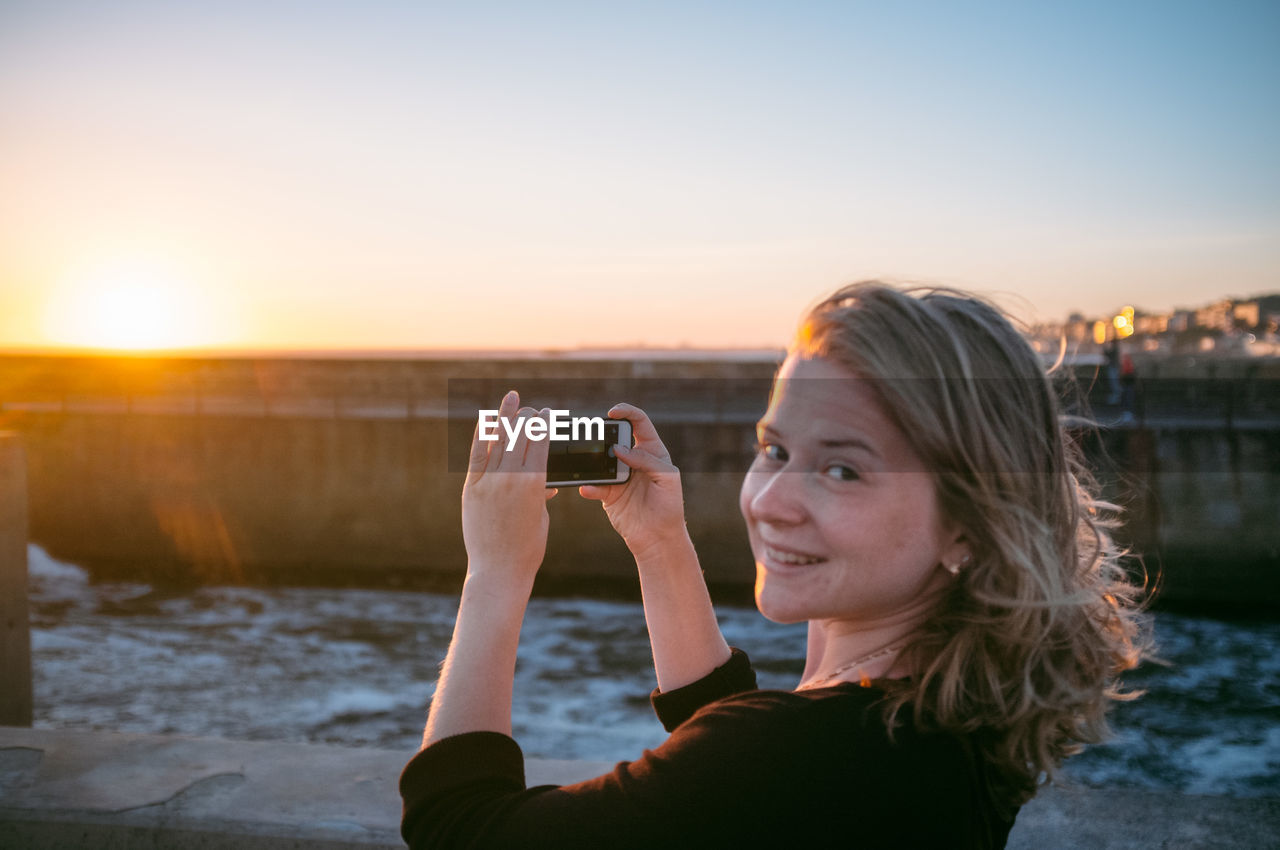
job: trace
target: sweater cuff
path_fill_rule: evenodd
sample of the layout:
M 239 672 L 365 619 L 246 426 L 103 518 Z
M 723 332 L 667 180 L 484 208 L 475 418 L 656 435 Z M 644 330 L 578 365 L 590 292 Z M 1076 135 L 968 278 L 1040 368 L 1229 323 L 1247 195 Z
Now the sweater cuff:
M 479 780 L 499 781 L 517 791 L 525 789 L 524 760 L 520 747 L 512 738 L 504 734 L 490 731 L 479 731 L 454 735 L 432 743 L 411 759 L 402 772 L 399 787 L 406 811 L 412 809 L 415 803 L 446 790 Z
M 731 648 L 731 658 L 701 679 L 669 692 L 653 691 L 650 698 L 656 714 L 668 732 L 673 731 L 702 707 L 720 699 L 757 688 L 756 677 L 746 653 L 736 648 Z

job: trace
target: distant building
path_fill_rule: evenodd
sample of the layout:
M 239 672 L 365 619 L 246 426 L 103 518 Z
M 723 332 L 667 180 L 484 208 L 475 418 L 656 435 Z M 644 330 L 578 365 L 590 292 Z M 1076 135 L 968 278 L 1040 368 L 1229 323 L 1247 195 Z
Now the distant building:
M 1132 350 L 1160 357 L 1179 354 L 1210 354 L 1214 356 L 1262 356 L 1264 352 L 1280 357 L 1280 292 L 1252 295 L 1246 299 L 1225 298 L 1193 309 L 1177 309 L 1167 313 L 1149 313 L 1126 306 L 1107 318 L 1087 317 L 1081 312 L 1071 312 L 1062 324 L 1044 323 L 1032 328 L 1030 334 L 1038 352 L 1050 355 L 1059 350 L 1064 338 L 1074 354 L 1087 353 L 1094 357 L 1111 339 L 1120 339 L 1133 335 Z
M 1260 324 L 1260 305 L 1258 301 L 1235 302 L 1231 313 L 1237 326 L 1252 328 Z
M 1135 333 L 1146 335 L 1162 334 L 1169 330 L 1171 316 L 1167 314 L 1154 315 L 1141 313 L 1135 316 L 1134 323 Z
M 1088 321 L 1083 315 L 1077 312 L 1070 315 L 1063 329 L 1063 335 L 1070 341 L 1079 343 L 1089 339 L 1091 334 L 1092 322 Z
M 1167 326 L 1167 331 L 1174 332 L 1183 332 L 1196 325 L 1196 315 L 1195 311 L 1185 310 L 1176 310 L 1169 318 Z
M 1195 311 L 1195 326 L 1225 331 L 1233 327 L 1231 308 L 1232 310 L 1232 301 L 1224 299 L 1201 308 Z

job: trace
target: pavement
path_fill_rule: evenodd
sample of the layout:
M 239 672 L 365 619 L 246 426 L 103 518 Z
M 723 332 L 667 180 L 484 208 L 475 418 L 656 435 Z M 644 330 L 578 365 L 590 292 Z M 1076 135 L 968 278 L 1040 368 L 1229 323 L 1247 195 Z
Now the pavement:
M 269 742 L 250 742 L 104 732 L 0 727 L 0 847 L 28 850 L 165 847 L 207 850 L 360 850 L 403 847 L 398 832 L 400 805 L 395 783 L 411 752 Z M 1205 797 L 1127 789 L 1054 789 L 1045 792 L 1022 809 L 1008 846 L 1014 850 L 1047 848 L 1106 850 L 1118 848 L 1280 848 L 1280 798 Z M 607 772 L 614 765 L 602 762 L 529 760 L 526 767 L 529 784 L 563 784 Z

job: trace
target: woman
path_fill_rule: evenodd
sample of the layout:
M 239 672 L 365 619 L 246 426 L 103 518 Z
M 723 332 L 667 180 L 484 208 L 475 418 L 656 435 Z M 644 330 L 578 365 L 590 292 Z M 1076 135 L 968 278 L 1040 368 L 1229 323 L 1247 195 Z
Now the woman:
M 777 375 L 740 501 L 756 563 L 756 602 L 766 618 L 808 624 L 807 664 L 795 691 L 758 691 L 746 654 L 728 647 L 718 627 L 684 523 L 679 475 L 646 415 L 626 404 L 610 412 L 633 422 L 637 446 L 618 453 L 634 471 L 627 485 L 582 488 L 584 497 L 599 499 L 637 561 L 658 682 L 653 705 L 671 735 L 663 745 L 599 778 L 571 786 L 525 789 L 520 749 L 509 736 L 511 690 L 520 620 L 544 550 L 548 523 L 543 485 L 547 443 L 521 442 L 510 452 L 475 442 L 463 495 L 463 530 L 470 561 L 454 635 L 431 708 L 422 749 L 403 774 L 404 836 L 411 846 L 578 847 L 765 846 L 779 840 L 877 847 L 1003 847 L 1017 810 L 1080 744 L 1101 740 L 1117 674 L 1141 658 L 1133 596 L 1058 420 L 1056 398 L 1030 347 L 995 308 L 964 294 L 944 291 L 904 292 L 866 282 L 843 288 L 810 311 Z M 501 413 L 515 416 L 518 399 L 510 392 Z

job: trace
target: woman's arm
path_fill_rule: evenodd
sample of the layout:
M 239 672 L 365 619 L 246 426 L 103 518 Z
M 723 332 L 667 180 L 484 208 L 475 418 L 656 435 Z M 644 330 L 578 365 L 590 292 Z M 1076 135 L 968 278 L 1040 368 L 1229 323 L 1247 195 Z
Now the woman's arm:
M 463 535 L 468 555 L 468 567 L 453 636 L 431 704 L 423 740 L 423 746 L 464 732 L 491 731 L 510 735 L 512 686 L 520 628 L 535 575 L 544 555 L 549 521 L 545 503 L 556 491 L 545 489 L 547 441 L 528 441 L 523 428 L 514 446 L 507 452 L 502 441 L 484 442 L 474 437 L 462 500 Z M 508 419 L 517 413 L 518 395 L 512 390 L 500 404 L 500 415 Z M 539 414 L 525 407 L 518 415 L 528 418 Z
M 650 637 L 658 686 L 661 691 L 669 692 L 701 679 L 728 660 L 731 652 L 720 630 L 696 554 L 686 530 L 680 536 L 637 554 L 636 559 L 647 626 Z
M 510 735 L 513 681 L 519 634 L 529 592 L 506 583 L 469 575 L 465 581 L 452 639 L 432 700 L 423 738 L 423 746 L 453 735 L 476 731 L 492 731 Z
M 721 634 L 697 557 L 685 525 L 683 498 L 679 472 L 645 412 L 629 404 L 618 404 L 609 413 L 610 417 L 631 420 L 637 444 L 633 449 L 619 447 L 617 454 L 634 472 L 626 485 L 580 487 L 583 497 L 601 500 L 609 519 L 636 559 L 659 689 L 667 692 L 701 679 L 728 660 L 731 651 Z

